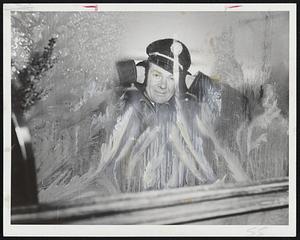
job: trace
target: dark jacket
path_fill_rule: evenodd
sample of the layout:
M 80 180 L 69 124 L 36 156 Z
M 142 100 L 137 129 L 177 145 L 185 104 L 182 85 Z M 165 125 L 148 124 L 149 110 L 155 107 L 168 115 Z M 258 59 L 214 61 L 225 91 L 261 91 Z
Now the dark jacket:
M 119 158 L 114 173 L 117 184 L 122 192 L 133 192 L 151 189 L 158 189 L 215 182 L 218 178 L 222 178 L 230 172 L 225 162 L 220 163 L 220 158 L 216 158 L 215 145 L 220 145 L 233 154 L 237 153 L 238 149 L 235 139 L 237 129 L 247 118 L 247 101 L 239 92 L 227 86 L 218 84 L 203 74 L 199 74 L 196 80 L 187 92 L 181 95 L 177 100 L 173 97 L 167 104 L 156 104 L 151 102 L 142 91 L 134 88 L 126 89 L 121 99 L 124 104 L 123 112 L 131 112 L 130 120 L 126 126 L 126 138 L 120 145 L 120 149 L 129 147 L 128 153 Z M 198 126 L 197 119 L 207 124 L 208 130 L 216 136 L 214 139 L 200 131 Z

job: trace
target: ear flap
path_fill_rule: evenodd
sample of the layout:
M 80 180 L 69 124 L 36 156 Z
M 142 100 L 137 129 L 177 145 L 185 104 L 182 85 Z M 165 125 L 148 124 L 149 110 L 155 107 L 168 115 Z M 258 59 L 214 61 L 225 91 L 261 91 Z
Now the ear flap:
M 132 84 L 134 83 L 143 84 L 145 79 L 145 69 L 146 63 L 145 61 L 141 62 L 140 62 L 136 65 L 134 60 L 126 60 L 124 61 L 120 61 L 116 63 L 116 67 L 118 72 L 119 79 L 122 86 L 128 87 Z
M 129 87 L 131 84 L 136 82 L 137 76 L 136 66 L 134 60 L 126 60 L 124 61 L 120 61 L 116 63 L 116 67 L 118 72 L 119 79 L 122 86 Z

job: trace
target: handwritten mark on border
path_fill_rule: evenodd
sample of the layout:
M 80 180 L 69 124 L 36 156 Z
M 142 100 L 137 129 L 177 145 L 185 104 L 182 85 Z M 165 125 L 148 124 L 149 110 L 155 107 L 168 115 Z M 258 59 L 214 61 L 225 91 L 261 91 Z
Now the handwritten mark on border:
M 241 5 L 232 5 L 228 6 L 225 6 L 226 11 L 228 9 L 239 8 L 243 6 Z
M 264 230 L 268 229 L 268 227 L 264 226 L 260 227 L 252 227 L 248 229 L 247 228 L 247 232 L 249 235 L 256 236 L 263 236 L 265 232 Z
M 83 6 L 81 7 L 93 9 L 96 11 L 98 11 L 98 5 L 97 4 L 95 5 L 89 5 Z

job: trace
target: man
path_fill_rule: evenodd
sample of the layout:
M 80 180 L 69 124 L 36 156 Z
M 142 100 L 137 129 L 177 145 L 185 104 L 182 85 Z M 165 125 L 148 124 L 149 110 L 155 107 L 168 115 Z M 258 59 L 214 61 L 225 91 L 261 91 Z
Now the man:
M 179 41 L 172 39 L 164 39 L 155 41 L 148 46 L 146 50 L 148 56 L 148 60 L 138 63 L 136 67 L 133 61 L 118 62 L 117 68 L 118 66 L 120 80 L 125 87 L 130 83 L 134 84 L 134 88 L 127 89 L 124 95 L 125 101 L 131 105 L 133 104 L 142 115 L 141 108 L 146 109 L 142 106 L 138 106 L 139 104 L 148 106 L 149 110 L 156 111 L 160 108 L 164 108 L 167 104 L 170 109 L 174 107 L 175 99 L 175 92 L 178 91 L 178 98 L 183 99 L 188 99 L 192 98 L 196 99 L 196 96 L 187 91 L 186 82 L 185 84 L 186 77 L 192 75 L 188 72 L 191 62 L 191 60 L 189 52 L 186 46 Z M 178 52 L 178 66 L 179 78 L 177 84 L 173 73 L 174 63 L 174 58 L 173 47 L 179 47 L 180 52 Z
M 222 102 L 223 88 L 199 71 L 194 77 L 188 71 L 192 61 L 187 47 L 181 42 L 173 39 L 163 39 L 152 42 L 146 49 L 148 59 L 135 65 L 133 61 L 118 62 L 117 67 L 121 83 L 126 87 L 121 98 L 125 114 L 119 117 L 116 127 L 114 141 L 119 143 L 118 149 L 112 158 L 116 159 L 113 165 L 113 172 L 115 183 L 122 192 L 142 191 L 149 189 L 158 189 L 215 182 L 218 178 L 223 177 L 232 169 L 220 171 L 216 168 L 214 147 L 218 146 L 219 154 L 224 152 L 218 141 L 218 136 L 214 138 L 214 131 L 225 126 L 224 121 L 220 121 L 221 115 L 224 108 Z M 237 176 L 244 175 L 243 169 L 239 166 L 235 168 L 243 172 Z M 204 130 L 199 128 L 203 122 L 205 126 Z M 234 122 L 234 117 L 226 118 Z

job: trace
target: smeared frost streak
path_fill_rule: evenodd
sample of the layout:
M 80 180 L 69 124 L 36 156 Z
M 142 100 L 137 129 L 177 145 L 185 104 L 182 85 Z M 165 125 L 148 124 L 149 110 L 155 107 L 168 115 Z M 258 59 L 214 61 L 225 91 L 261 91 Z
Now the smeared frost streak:
M 226 162 L 232 174 L 232 175 L 236 181 L 248 181 L 250 180 L 246 173 L 243 169 L 237 157 L 233 154 L 228 151 L 225 150 L 220 144 L 212 130 L 209 130 L 209 128 L 205 126 L 205 124 L 200 120 L 198 116 L 196 116 L 196 122 L 199 129 L 202 134 L 211 139 L 214 144 L 216 152 L 225 159 Z
M 195 140 L 196 143 L 199 147 L 198 154 L 198 158 L 195 158 L 202 168 L 204 173 L 206 174 L 206 176 L 210 182 L 216 181 L 217 178 L 206 157 L 203 150 L 203 142 L 201 138 L 199 137 L 195 138 Z
M 248 128 L 249 129 L 247 137 L 247 153 L 249 156 L 250 151 L 258 147 L 262 142 L 266 142 L 266 134 L 259 136 L 259 138 L 254 142 L 251 141 L 253 129 L 256 127 L 259 127 L 265 129 L 270 125 L 273 120 L 280 116 L 280 109 L 278 109 L 277 105 L 277 101 L 275 100 L 271 106 L 262 114 L 256 117 L 250 124 Z
M 134 145 L 134 138 L 129 138 L 126 142 L 125 147 L 124 145 L 120 153 L 116 159 L 114 165 L 113 171 L 115 183 L 119 185 L 118 183 L 117 174 L 118 176 L 117 167 L 121 160 L 123 160 L 123 159 L 130 151 Z
M 130 160 L 128 168 L 128 177 L 130 178 L 136 165 L 138 161 L 142 160 L 142 159 L 141 155 L 145 152 L 146 148 L 150 145 L 150 143 L 154 141 L 154 140 L 158 135 L 160 129 L 157 125 L 154 129 L 147 128 L 141 135 L 137 141 L 137 142 L 134 147 L 130 156 Z
M 59 179 L 57 179 L 53 182 L 51 184 L 48 188 L 39 192 L 39 197 L 41 202 L 46 201 L 50 198 L 53 200 L 60 200 L 69 199 L 79 191 L 84 189 L 89 185 L 90 181 L 89 181 L 91 173 L 94 171 L 91 168 L 88 172 L 80 177 L 78 176 L 74 176 L 68 184 L 64 185 L 57 185 Z
M 125 132 L 128 127 L 133 111 L 132 108 L 129 108 L 122 117 L 118 119 L 117 123 L 108 141 L 108 143 L 103 144 L 101 147 L 101 156 L 99 164 L 97 168 L 97 169 L 93 175 L 97 175 L 101 170 L 107 166 L 110 161 L 113 160 L 114 156 L 116 155 L 117 151 L 120 147 L 120 145 L 121 141 L 124 136 Z
M 178 132 L 174 126 L 171 131 L 170 137 L 170 141 L 174 147 L 174 149 L 177 154 L 177 156 L 193 174 L 196 177 L 201 181 L 205 181 L 205 178 L 202 176 L 201 175 L 197 169 L 194 162 L 190 160 L 190 159 L 183 147 L 181 143 L 178 139 L 180 139 L 179 133 Z
M 188 133 L 187 126 L 186 122 L 181 113 L 181 107 L 179 107 L 179 111 L 177 113 L 177 121 L 176 123 L 181 134 L 185 142 L 188 149 L 191 153 L 195 161 L 199 163 L 203 171 L 207 178 L 211 181 L 215 180 L 215 177 L 213 171 L 209 165 L 202 151 L 200 152 L 202 153 L 199 157 L 194 148 L 191 140 Z M 201 143 L 198 139 L 198 142 L 199 146 L 202 146 L 202 140 Z M 180 103 L 178 101 L 178 107 Z
M 178 160 L 173 154 L 173 157 L 171 161 L 172 163 L 172 174 L 167 183 L 167 187 L 177 187 L 178 185 L 178 163 L 179 165 Z
M 143 176 L 143 184 L 145 189 L 146 189 L 153 186 L 155 183 L 155 176 L 156 176 L 155 172 L 156 170 L 163 161 L 164 160 L 165 144 L 163 147 L 159 149 L 158 153 L 154 157 L 152 161 L 150 160 L 147 165 Z
M 241 155 L 241 159 L 242 161 L 246 161 L 246 159 L 244 159 L 245 152 L 246 152 L 244 148 L 243 150 L 243 144 L 242 140 L 243 134 L 243 130 L 244 132 L 246 128 L 246 124 L 247 123 L 243 122 L 238 129 L 236 135 L 236 141 L 238 148 L 239 151 Z

